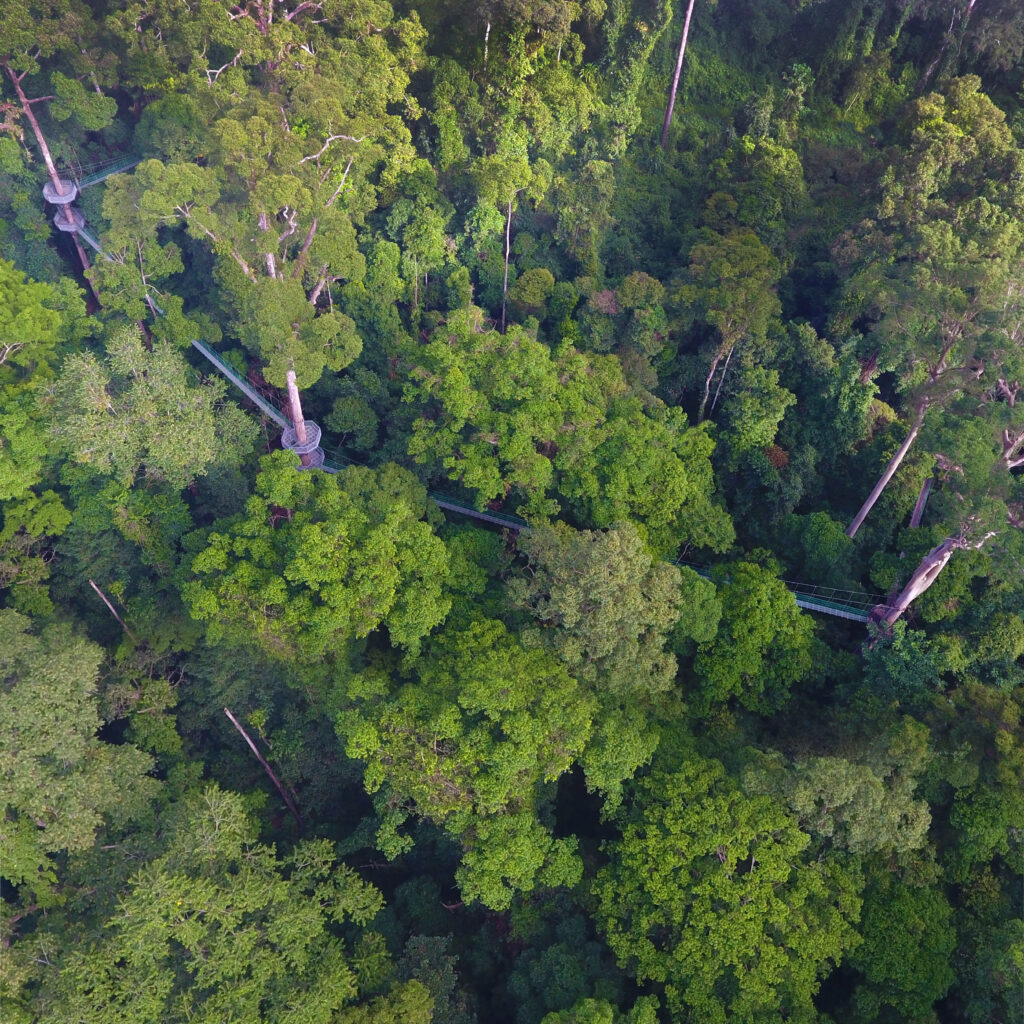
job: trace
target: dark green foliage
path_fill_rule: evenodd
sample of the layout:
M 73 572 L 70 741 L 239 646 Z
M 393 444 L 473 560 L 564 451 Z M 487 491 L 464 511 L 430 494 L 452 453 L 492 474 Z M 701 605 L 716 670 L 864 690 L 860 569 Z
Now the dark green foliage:
M 701 1024 L 774 1021 L 846 1024 L 989 1024 L 1021 1018 L 1024 779 L 1024 29 L 1019 0 L 695 0 L 667 146 L 658 141 L 688 3 L 663 0 L 253 0 L 11 1 L 0 18 L 0 990 L 4 1021 L 322 1021 L 334 1024 Z M 289 370 L 322 437 L 329 472 L 301 470 L 280 444 Z M 41 187 L 55 175 L 82 185 L 73 202 L 87 230 L 59 232 Z M 259 408 L 201 359 L 191 341 L 210 344 L 260 398 Z M 800 610 L 792 591 L 816 588 L 851 618 Z

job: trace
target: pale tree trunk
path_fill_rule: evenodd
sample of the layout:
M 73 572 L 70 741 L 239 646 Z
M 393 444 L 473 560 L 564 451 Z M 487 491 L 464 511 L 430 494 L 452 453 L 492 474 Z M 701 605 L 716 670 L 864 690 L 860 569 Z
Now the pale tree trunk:
M 304 830 L 304 824 L 295 803 L 258 749 L 249 735 L 229 709 L 225 707 L 224 712 L 232 724 L 242 736 L 254 754 L 268 776 L 274 784 L 296 822 L 300 832 Z
M 710 390 L 714 375 L 724 356 L 729 360 L 735 347 L 735 343 L 727 349 L 719 348 L 712 360 L 705 382 L 704 394 L 698 410 L 697 421 L 699 423 L 703 422 L 707 405 L 710 395 Z
M 943 38 L 943 42 L 937 54 L 926 70 L 918 84 L 918 91 L 924 90 L 953 40 L 953 31 L 957 16 L 955 5 L 949 26 Z M 968 0 L 967 6 L 963 16 L 962 24 L 958 32 L 957 49 L 959 51 L 968 27 L 969 20 L 978 0 Z
M 31 108 L 31 104 L 21 87 L 22 76 L 18 76 L 5 60 L 3 66 L 12 82 L 23 112 L 31 127 L 42 155 L 47 171 L 56 191 L 60 195 L 65 195 L 65 189 L 56 168 L 44 136 Z
M 502 303 L 501 326 L 501 332 L 505 334 L 506 326 L 506 312 L 508 281 L 508 273 L 510 253 L 510 230 L 512 211 L 512 201 L 511 198 L 508 202 L 506 223 L 504 265 L 503 296 Z
M 305 445 L 308 437 L 301 406 L 300 396 L 296 381 L 296 376 L 294 370 L 288 370 L 286 376 L 286 384 L 293 428 L 297 442 L 301 445 Z M 312 457 L 308 454 L 304 454 L 299 456 L 301 465 L 307 467 L 312 466 Z
M 716 407 L 724 381 L 728 371 L 732 355 L 735 349 L 735 345 L 729 349 L 726 359 L 725 364 L 722 371 L 709 412 L 713 413 Z
M 848 537 L 853 538 L 901 464 L 919 433 L 927 410 L 927 405 L 923 403 L 918 407 L 912 427 L 906 438 L 888 464 L 883 473 L 846 531 Z
M 321 270 L 321 274 L 315 287 L 309 297 L 309 302 L 315 307 L 322 291 L 329 281 L 329 277 L 326 272 L 327 270 L 326 264 Z
M 666 149 L 678 86 L 681 74 L 695 0 L 689 0 L 681 41 L 679 49 L 661 137 L 661 149 Z
M 887 606 L 882 621 L 890 626 L 901 617 L 912 602 L 931 586 L 948 563 L 955 551 L 965 546 L 963 538 L 950 536 L 928 552 L 894 601 Z
M 968 542 L 963 534 L 948 537 L 926 554 L 900 593 L 893 602 L 887 605 L 881 621 L 890 626 L 903 615 L 911 603 L 931 587 L 950 560 L 955 551 L 971 547 L 979 549 L 996 533 L 992 531 L 983 535 L 981 539 L 972 543 Z
M 1002 460 L 1005 466 L 1009 471 L 1024 465 L 1024 429 L 1013 431 L 1006 429 L 1002 433 L 1003 453 Z
M 909 525 L 914 528 L 919 527 L 921 523 L 929 494 L 933 485 L 933 477 L 929 476 L 924 482 L 919 492 L 919 495 L 914 508 Z

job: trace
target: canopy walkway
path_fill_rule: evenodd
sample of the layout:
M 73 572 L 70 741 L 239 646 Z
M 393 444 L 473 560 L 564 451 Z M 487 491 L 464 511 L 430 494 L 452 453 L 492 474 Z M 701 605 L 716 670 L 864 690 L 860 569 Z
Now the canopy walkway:
M 799 607 L 810 611 L 859 622 L 868 622 L 871 610 L 885 600 L 862 592 L 849 591 L 788 580 L 783 580 Z M 266 416 L 283 428 L 290 426 L 290 421 L 284 411 L 268 396 L 262 395 L 201 341 L 193 340 L 192 345 L 259 408 Z M 521 517 L 489 509 L 480 510 L 475 505 L 438 492 L 428 491 L 428 497 L 443 510 L 516 531 L 528 529 L 530 525 Z M 339 449 L 328 454 L 322 467 L 327 472 L 336 473 L 346 464 L 359 464 Z M 677 559 L 674 563 L 694 569 L 704 578 L 711 579 L 710 567 Z
M 130 169 L 142 161 L 140 157 L 131 156 L 125 158 L 121 158 L 99 167 L 89 174 L 77 179 L 76 183 L 79 190 L 83 189 L 101 182 L 112 175 L 120 173 Z

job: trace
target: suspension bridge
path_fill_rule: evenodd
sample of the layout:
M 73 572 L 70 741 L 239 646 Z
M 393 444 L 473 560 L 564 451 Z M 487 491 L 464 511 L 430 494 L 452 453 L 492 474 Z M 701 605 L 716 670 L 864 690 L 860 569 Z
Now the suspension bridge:
M 873 607 L 886 603 L 883 598 L 864 593 L 788 580 L 782 580 L 800 608 L 848 620 L 867 623 Z M 227 379 L 270 419 L 284 430 L 292 426 L 285 410 L 275 403 L 272 397 L 259 392 L 201 341 L 193 340 L 192 345 Z M 442 510 L 515 531 L 530 529 L 527 521 L 517 516 L 489 509 L 481 510 L 474 505 L 443 493 L 428 490 L 428 497 Z M 336 474 L 344 465 L 358 464 L 339 449 L 326 454 L 321 469 Z M 676 559 L 675 564 L 691 568 L 704 578 L 712 580 L 711 567 Z
M 43 188 L 44 198 L 58 209 L 53 221 L 61 231 L 73 233 L 84 269 L 88 269 L 88 260 L 77 239 L 84 241 L 102 257 L 109 260 L 99 241 L 87 228 L 84 215 L 72 205 L 82 190 L 100 183 L 114 175 L 128 171 L 140 162 L 140 157 L 126 156 L 65 172 L 70 176 L 66 179 L 56 170 L 44 138 L 37 128 L 36 134 L 51 177 Z M 326 454 L 319 448 L 320 428 L 312 423 L 307 424 L 316 435 L 307 443 L 305 421 L 285 414 L 268 395 L 261 394 L 202 342 L 195 340 L 191 343 L 225 377 L 238 388 L 271 420 L 280 426 L 288 439 L 287 446 L 300 452 L 304 466 L 321 465 L 324 470 L 335 473 L 344 465 L 354 462 L 341 451 Z M 793 595 L 798 606 L 806 610 L 854 621 L 867 622 L 872 609 L 885 601 L 867 594 L 791 581 L 783 581 Z M 516 531 L 528 529 L 528 523 L 520 517 L 488 509 L 482 510 L 448 495 L 431 491 L 427 494 L 437 506 L 448 512 Z M 147 291 L 146 299 L 155 316 L 163 313 Z M 709 566 L 690 566 L 703 576 L 711 579 Z M 298 395 L 292 378 L 293 410 L 298 408 Z M 312 463 L 309 454 L 313 452 L 317 461 Z M 24 105 L 29 101 L 18 91 Z

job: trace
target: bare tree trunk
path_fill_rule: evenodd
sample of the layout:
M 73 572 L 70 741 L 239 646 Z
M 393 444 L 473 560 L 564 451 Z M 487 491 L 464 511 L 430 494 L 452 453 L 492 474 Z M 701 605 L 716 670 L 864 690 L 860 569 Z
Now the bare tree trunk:
M 304 830 L 304 824 L 295 804 L 246 731 L 240 724 L 229 709 L 225 707 L 224 712 L 236 729 L 240 733 L 279 792 L 297 824 L 300 832 Z
M 947 564 L 955 551 L 965 546 L 963 538 L 950 536 L 926 554 L 898 596 L 887 608 L 881 621 L 890 626 L 901 617 L 913 601 L 927 590 L 933 584 Z
M 684 59 L 688 36 L 695 0 L 689 0 L 685 21 L 670 93 L 661 136 L 661 146 L 663 150 L 667 148 L 668 136 L 672 118 L 677 91 Z
M 108 609 L 135 644 L 138 645 L 139 641 L 127 626 L 120 615 L 100 588 L 95 583 L 91 578 L 87 581 L 104 603 Z
M 705 411 L 710 395 L 711 382 L 722 357 L 726 354 L 723 350 L 719 349 L 713 359 L 705 383 L 704 394 L 698 411 L 697 420 L 698 423 L 703 422 Z M 728 350 L 731 355 L 732 348 Z
M 12 82 L 24 114 L 32 129 L 43 157 L 46 169 L 58 195 L 65 195 L 65 190 L 38 122 L 31 108 L 31 104 L 21 87 L 21 76 L 17 75 L 5 60 L 3 66 Z
M 913 425 L 906 438 L 890 461 L 875 486 L 847 529 L 846 534 L 850 539 L 854 537 L 865 519 L 899 467 L 909 451 L 921 428 L 927 408 L 926 404 L 922 403 L 918 408 Z
M 954 7 L 949 27 L 943 38 L 943 42 L 937 54 L 918 83 L 918 91 L 923 91 L 953 41 L 953 31 L 957 16 L 956 8 Z M 957 50 L 959 54 L 966 33 L 971 15 L 978 0 L 969 0 L 964 13 L 961 26 L 957 34 Z
M 728 371 L 735 345 L 729 349 L 720 379 L 717 386 L 714 398 L 712 401 L 709 412 L 713 413 L 717 404 L 721 389 Z
M 920 526 L 927 500 L 933 485 L 933 477 L 929 476 L 925 481 L 922 486 L 911 517 L 910 526 L 915 528 Z
M 968 541 L 964 533 L 948 537 L 926 554 L 896 599 L 888 605 L 881 621 L 890 626 L 899 619 L 913 601 L 931 587 L 950 560 L 955 551 L 970 548 L 980 549 L 987 541 L 996 535 L 996 531 L 989 531 L 978 540 L 972 542 Z
M 506 310 L 508 283 L 508 274 L 510 251 L 510 228 L 512 212 L 512 200 L 510 199 L 508 203 L 506 223 L 504 265 L 503 297 L 502 302 L 501 327 L 501 331 L 504 335 L 506 328 Z
M 1002 460 L 1005 466 L 1009 471 L 1024 465 L 1024 429 L 1012 431 L 1005 429 L 1002 435 L 1003 453 Z
M 300 396 L 296 381 L 296 376 L 294 370 L 288 370 L 286 376 L 286 383 L 293 428 L 297 442 L 301 445 L 305 445 L 307 441 L 307 432 L 301 406 Z M 312 457 L 308 454 L 304 454 L 299 456 L 301 465 L 307 467 L 312 466 Z

